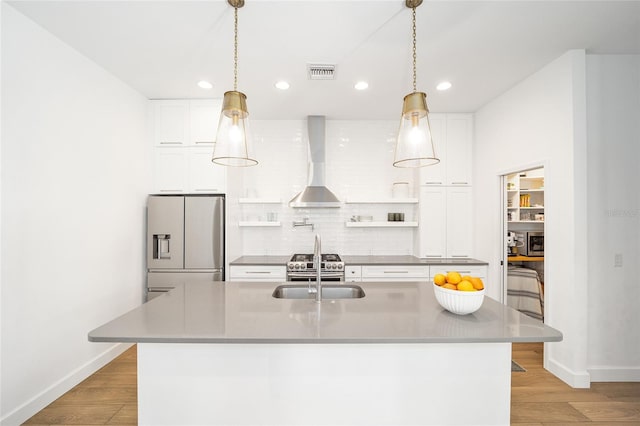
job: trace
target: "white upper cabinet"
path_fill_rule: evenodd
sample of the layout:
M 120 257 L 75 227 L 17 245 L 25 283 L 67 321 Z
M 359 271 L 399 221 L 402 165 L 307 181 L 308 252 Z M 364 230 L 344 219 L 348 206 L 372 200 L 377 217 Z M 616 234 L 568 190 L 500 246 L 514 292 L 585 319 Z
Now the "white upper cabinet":
M 446 122 L 446 142 L 447 146 L 446 151 L 446 156 L 447 168 L 446 179 L 447 185 L 471 185 L 472 172 L 472 137 L 473 133 L 472 124 L 472 115 L 448 115 Z
M 162 100 L 152 101 L 154 142 L 154 193 L 226 193 L 226 170 L 224 166 L 217 165 L 211 162 L 222 101 L 218 99 L 206 100 Z
M 204 193 L 222 193 L 226 192 L 226 167 L 211 162 L 213 148 L 195 148 L 189 150 L 188 155 L 187 183 L 189 192 Z
M 191 100 L 189 103 L 190 127 L 190 136 L 189 140 L 191 145 L 201 146 L 206 145 L 212 147 L 215 143 L 222 101 L 219 99 L 208 99 L 206 100 Z
M 153 116 L 154 142 L 156 146 L 213 146 L 215 142 L 222 100 L 218 99 L 208 99 L 204 100 L 153 100 Z
M 435 151 L 441 161 L 437 165 L 420 168 L 420 185 L 451 185 L 464 186 L 471 185 L 472 167 L 472 152 L 473 118 L 471 114 L 430 114 L 430 121 Z
M 445 187 L 423 186 L 420 190 L 420 201 L 419 240 L 420 244 L 419 257 L 430 257 L 447 258 L 447 211 L 446 206 L 447 200 Z
M 154 157 L 154 177 L 153 181 L 155 193 L 181 193 L 185 192 L 187 188 L 186 181 L 186 170 L 185 166 L 186 160 L 186 154 L 185 150 L 173 148 L 160 147 L 155 150 Z
M 445 165 L 446 163 L 446 152 L 445 148 L 446 144 L 446 122 L 445 115 L 439 114 L 433 114 L 429 116 L 429 120 L 434 148 L 436 155 L 440 160 L 438 164 L 431 166 L 425 166 L 420 169 L 421 185 L 445 185 L 446 175 Z
M 447 190 L 447 201 L 446 205 L 447 211 L 446 234 L 447 246 L 447 258 L 461 258 L 470 257 L 472 249 L 472 197 L 471 188 L 467 187 L 449 187 Z
M 161 101 L 152 101 L 153 105 L 153 118 L 154 140 L 155 146 L 179 146 L 188 144 L 189 124 L 189 101 L 185 100 L 163 100 Z
M 430 186 L 426 185 L 420 188 L 419 257 L 458 258 L 464 258 L 471 257 L 472 251 L 472 188 L 464 186 Z

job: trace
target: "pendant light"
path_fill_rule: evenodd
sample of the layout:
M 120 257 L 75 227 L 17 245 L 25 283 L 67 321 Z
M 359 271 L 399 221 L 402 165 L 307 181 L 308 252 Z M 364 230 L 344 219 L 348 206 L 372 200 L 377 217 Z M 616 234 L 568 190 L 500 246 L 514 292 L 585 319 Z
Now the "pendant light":
M 412 10 L 413 70 L 413 92 L 404 97 L 403 107 L 399 132 L 396 145 L 393 166 L 398 167 L 420 167 L 437 164 L 441 161 L 436 156 L 432 139 L 425 93 L 416 91 L 416 63 L 417 59 L 416 40 L 416 9 L 424 0 L 406 0 L 405 5 Z
M 251 136 L 248 118 L 248 112 L 245 93 L 237 91 L 238 57 L 238 8 L 244 7 L 244 0 L 226 0 L 234 9 L 234 86 L 233 91 L 224 92 L 223 102 L 212 161 L 217 164 L 228 166 L 253 166 L 259 162 L 251 156 Z

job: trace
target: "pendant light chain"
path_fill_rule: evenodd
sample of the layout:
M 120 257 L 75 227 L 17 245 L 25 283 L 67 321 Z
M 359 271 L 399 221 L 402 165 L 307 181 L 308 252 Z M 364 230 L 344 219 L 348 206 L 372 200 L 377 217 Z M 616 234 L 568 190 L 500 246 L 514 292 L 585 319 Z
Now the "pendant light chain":
M 412 27 L 413 49 L 413 93 L 417 92 L 416 73 L 417 75 L 416 68 L 417 57 L 416 40 L 416 9 L 414 6 L 412 9 Z
M 234 6 L 234 91 L 237 91 L 237 87 L 238 65 L 238 8 Z M 415 82 L 414 85 L 415 87 Z

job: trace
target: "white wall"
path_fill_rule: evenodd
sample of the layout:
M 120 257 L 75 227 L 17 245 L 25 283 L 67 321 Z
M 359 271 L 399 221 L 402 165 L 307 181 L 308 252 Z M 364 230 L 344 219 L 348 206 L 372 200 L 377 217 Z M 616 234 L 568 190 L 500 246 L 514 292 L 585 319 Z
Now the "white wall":
M 635 325 L 640 323 L 640 285 L 638 285 L 637 270 L 640 260 L 640 168 L 640 56 L 587 55 L 588 156 L 588 181 L 589 193 L 588 208 L 589 310 L 588 329 L 588 367 L 592 381 L 635 380 L 640 382 L 640 336 Z M 622 266 L 615 267 L 615 254 L 622 255 Z
M 474 228 L 475 256 L 490 262 L 489 282 L 500 282 L 503 232 L 501 227 L 500 174 L 542 164 L 545 168 L 545 322 L 561 331 L 565 337 L 562 342 L 545 345 L 546 367 L 564 380 L 575 387 L 589 387 L 589 376 L 586 370 L 586 307 L 587 301 L 586 274 L 586 168 L 585 105 L 584 99 L 585 57 L 584 51 L 570 51 L 479 110 L 475 115 L 474 178 L 474 204 L 487 207 L 476 210 Z M 495 286 L 488 290 L 492 297 L 499 299 L 502 291 Z
M 2 143 L 1 147 L 2 243 L 1 271 L 2 311 L 1 383 L 2 395 L 0 418 L 4 424 L 17 424 L 36 412 L 123 349 L 117 345 L 89 343 L 86 336 L 90 330 L 140 304 L 144 285 L 144 239 L 145 197 L 150 187 L 150 152 L 146 126 L 147 100 L 133 90 L 2 2 Z
M 307 157 L 308 145 L 306 120 L 253 121 L 255 157 L 260 161 L 258 166 L 242 169 L 240 174 L 230 169 L 229 180 L 231 184 L 227 200 L 229 208 L 228 239 L 241 239 L 242 244 L 230 244 L 229 261 L 241 255 L 262 255 L 266 254 L 289 255 L 295 252 L 312 252 L 315 232 L 322 235 L 323 251 L 349 255 L 370 254 L 413 254 L 414 239 L 417 235 L 417 228 L 346 228 L 345 223 L 354 215 L 372 215 L 375 221 L 386 221 L 388 212 L 404 212 L 406 221 L 418 220 L 418 206 L 409 204 L 396 205 L 344 204 L 340 209 L 292 209 L 287 204 L 307 183 Z M 411 190 L 417 198 L 413 170 L 392 167 L 395 140 L 398 126 L 397 121 L 350 121 L 332 120 L 328 117 L 326 123 L 326 185 L 341 200 L 391 198 L 393 181 L 411 181 Z M 242 219 L 264 220 L 269 211 L 276 212 L 283 226 L 271 228 L 238 228 L 238 221 Z M 237 200 L 248 189 L 257 196 L 280 199 L 281 205 L 238 205 Z M 293 228 L 292 222 L 309 216 L 309 222 L 314 223 L 314 231 L 307 227 Z M 244 182 L 237 186 L 239 178 Z

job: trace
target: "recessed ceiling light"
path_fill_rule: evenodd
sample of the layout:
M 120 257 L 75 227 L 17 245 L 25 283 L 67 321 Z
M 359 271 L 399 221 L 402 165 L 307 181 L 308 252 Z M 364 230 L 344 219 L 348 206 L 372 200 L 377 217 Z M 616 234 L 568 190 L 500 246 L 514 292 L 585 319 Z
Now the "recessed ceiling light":
M 364 81 L 358 81 L 354 86 L 355 89 L 358 90 L 364 90 L 368 88 L 368 83 Z
M 203 80 L 198 82 L 198 86 L 203 89 L 209 90 L 213 88 L 213 84 L 207 81 Z
M 290 86 L 288 82 L 284 81 L 278 81 L 275 85 L 275 87 L 281 90 L 286 90 L 290 88 Z
M 440 91 L 444 91 L 449 89 L 453 86 L 452 85 L 449 81 L 443 81 L 437 85 L 436 89 Z

